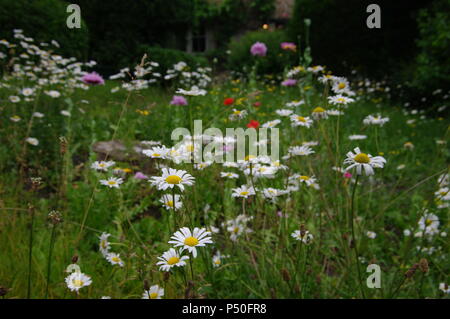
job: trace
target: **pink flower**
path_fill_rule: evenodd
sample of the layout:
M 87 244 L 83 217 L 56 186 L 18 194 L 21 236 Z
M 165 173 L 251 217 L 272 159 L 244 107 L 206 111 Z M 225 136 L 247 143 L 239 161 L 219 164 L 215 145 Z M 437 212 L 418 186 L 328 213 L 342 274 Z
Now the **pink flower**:
M 251 54 L 255 56 L 266 56 L 267 52 L 267 47 L 264 43 L 258 42 L 257 42 L 253 44 L 250 50 Z
M 137 172 L 134 176 L 135 179 L 148 179 L 148 176 L 147 176 L 141 172 Z
M 98 73 L 94 72 L 90 73 L 85 74 L 82 78 L 82 81 L 86 84 L 97 85 L 102 84 L 102 85 L 104 84 L 104 80 Z
M 293 79 L 288 79 L 284 81 L 280 84 L 283 86 L 295 86 L 297 84 L 297 80 Z
M 170 103 L 172 105 L 176 105 L 181 106 L 188 105 L 188 103 L 186 99 L 182 96 L 180 96 L 174 95 Z
M 344 174 L 344 178 L 350 179 L 352 176 L 353 175 L 349 172 L 345 172 Z

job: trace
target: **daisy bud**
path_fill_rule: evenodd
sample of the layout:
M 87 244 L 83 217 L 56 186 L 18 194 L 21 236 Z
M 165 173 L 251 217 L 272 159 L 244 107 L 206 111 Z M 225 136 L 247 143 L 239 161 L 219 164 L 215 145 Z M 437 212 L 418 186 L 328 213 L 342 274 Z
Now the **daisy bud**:
M 72 258 L 72 264 L 76 264 L 78 261 L 78 257 L 79 259 L 78 255 L 74 255 Z
M 423 258 L 421 260 L 420 258 L 419 265 L 419 269 L 424 273 L 428 273 L 429 269 L 429 265 L 427 259 Z
M 291 279 L 291 277 L 288 270 L 286 268 L 282 268 L 284 269 L 281 269 L 281 274 L 283 278 L 284 281 L 289 282 Z
M 410 278 L 414 275 L 416 271 L 419 266 L 419 264 L 414 264 L 405 274 L 406 278 Z

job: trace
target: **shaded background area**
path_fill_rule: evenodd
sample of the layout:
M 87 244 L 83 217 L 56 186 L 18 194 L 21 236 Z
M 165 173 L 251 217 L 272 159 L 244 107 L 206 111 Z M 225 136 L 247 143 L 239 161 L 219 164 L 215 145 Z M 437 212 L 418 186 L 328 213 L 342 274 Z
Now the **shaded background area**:
M 42 41 L 56 40 L 60 42 L 62 54 L 85 60 L 93 59 L 98 62 L 96 69 L 106 75 L 115 73 L 121 68 L 136 64 L 144 53 L 148 53 L 151 59 L 158 61 L 165 68 L 180 60 L 200 64 L 213 63 L 216 70 L 233 70 L 245 73 L 254 62 L 248 52 L 248 46 L 255 41 L 268 43 L 269 54 L 261 70 L 267 73 L 282 73 L 284 69 L 298 63 L 298 57 L 282 51 L 279 47 L 280 41 L 293 41 L 301 48 L 311 45 L 313 63 L 325 65 L 338 74 L 349 75 L 353 69 L 370 78 L 387 80 L 393 85 L 402 84 L 411 99 L 428 96 L 437 89 L 449 90 L 450 55 L 450 0 L 425 0 L 419 1 L 397 0 L 380 0 L 376 1 L 356 0 L 139 0 L 132 1 L 118 0 L 101 1 L 97 0 L 36 0 L 0 0 L 0 38 L 10 38 L 14 28 L 21 28 L 28 35 Z M 80 4 L 83 24 L 81 29 L 68 29 L 65 24 L 67 16 L 66 7 L 70 3 Z M 366 25 L 367 14 L 366 9 L 369 3 L 376 3 L 381 7 L 382 29 L 369 29 Z M 309 32 L 305 27 L 304 19 L 312 20 Z

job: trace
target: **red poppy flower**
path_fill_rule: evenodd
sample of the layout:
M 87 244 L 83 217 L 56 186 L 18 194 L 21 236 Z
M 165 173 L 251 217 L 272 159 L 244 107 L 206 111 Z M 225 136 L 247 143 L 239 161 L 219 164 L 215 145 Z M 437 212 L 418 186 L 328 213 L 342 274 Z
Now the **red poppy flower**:
M 234 99 L 232 98 L 225 98 L 223 102 L 224 105 L 230 105 L 234 103 Z
M 253 106 L 256 107 L 260 107 L 261 106 L 261 102 L 258 101 L 254 103 Z
M 257 129 L 258 128 L 260 124 L 259 122 L 255 120 L 251 120 L 247 125 L 248 128 L 253 128 Z

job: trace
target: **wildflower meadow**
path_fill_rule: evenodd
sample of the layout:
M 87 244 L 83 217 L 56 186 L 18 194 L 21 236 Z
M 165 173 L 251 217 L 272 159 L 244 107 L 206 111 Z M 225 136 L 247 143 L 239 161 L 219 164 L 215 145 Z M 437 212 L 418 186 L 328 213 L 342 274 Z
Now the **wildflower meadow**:
M 354 71 L 342 76 L 329 67 L 315 63 L 314 51 L 299 42 L 278 40 L 276 46 L 285 61 L 279 74 L 264 71 L 264 66 L 273 48 L 262 39 L 243 46 L 250 65 L 238 71 L 218 70 L 214 62 L 202 64 L 180 59 L 162 69 L 162 62 L 150 53 L 134 57 L 133 62 L 109 73 L 100 68 L 102 61 L 72 57 L 56 39 L 37 40 L 21 28 L 8 30 L 10 37 L 0 40 L 0 295 L 6 299 L 342 299 L 449 298 L 449 259 L 450 160 L 448 106 L 450 91 L 445 87 L 432 93 L 438 103 L 430 112 L 404 97 L 394 99 L 392 93 L 400 88 Z

